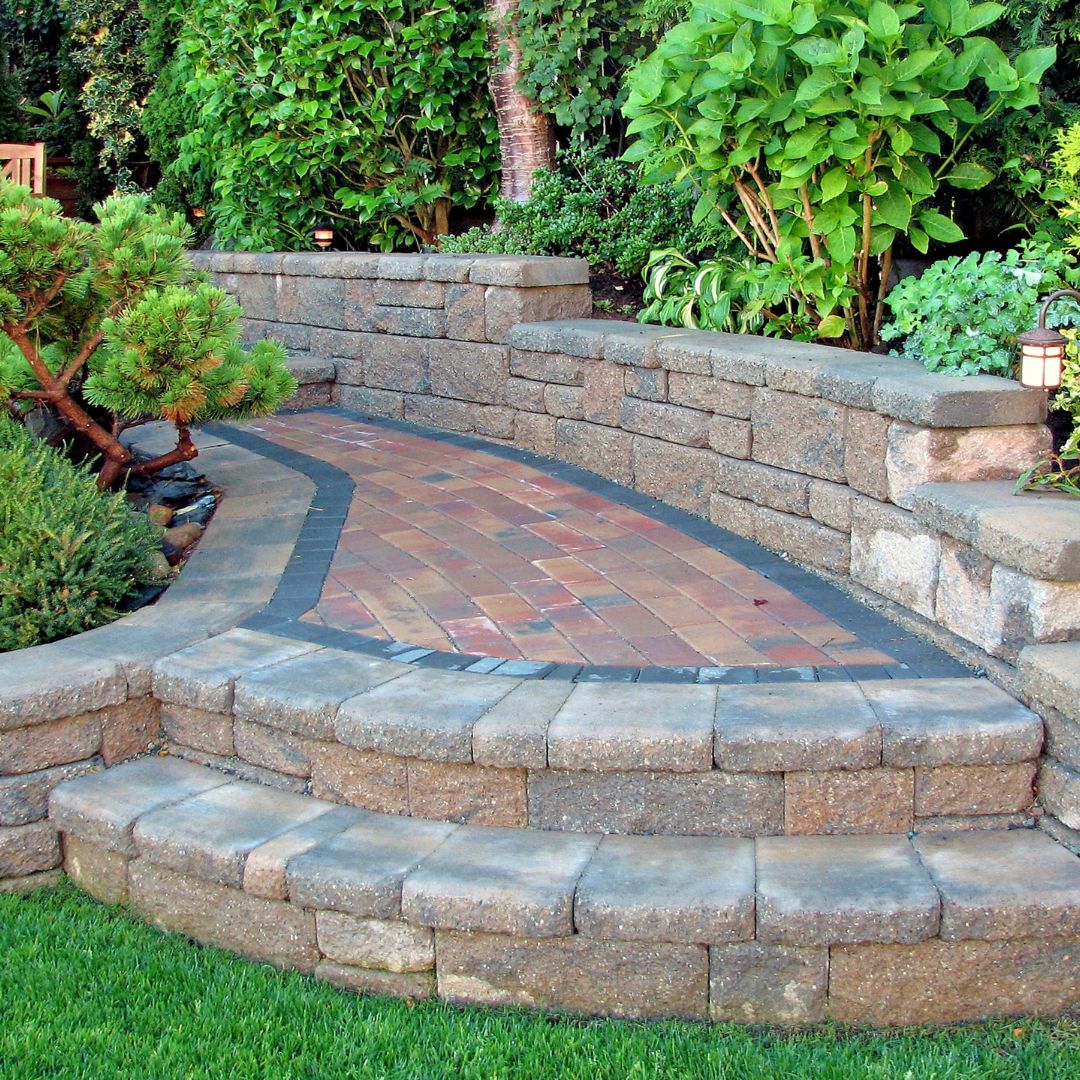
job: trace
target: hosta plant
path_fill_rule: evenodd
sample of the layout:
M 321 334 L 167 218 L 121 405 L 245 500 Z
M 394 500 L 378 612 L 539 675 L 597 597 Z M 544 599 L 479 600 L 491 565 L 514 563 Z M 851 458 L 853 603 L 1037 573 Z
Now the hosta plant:
M 239 307 L 224 291 L 193 279 L 185 245 L 191 233 L 181 217 L 150 210 L 145 196 L 116 196 L 97 207 L 97 226 L 62 217 L 56 201 L 33 197 L 28 189 L 0 181 L 0 403 L 17 415 L 36 407 L 51 410 L 73 436 L 99 456 L 98 486 L 110 488 L 127 472 L 146 475 L 197 455 L 190 428 L 203 421 L 269 414 L 294 392 L 296 384 L 285 365 L 282 346 L 262 341 L 248 351 L 240 345 Z M 176 429 L 176 447 L 150 460 L 136 462 L 121 437 L 127 429 L 152 420 L 168 420 Z
M 993 175 L 964 156 L 971 134 L 995 114 L 1037 104 L 1039 79 L 1054 60 L 1054 48 L 1029 49 L 1012 59 L 980 32 L 1001 17 L 1000 4 L 947 0 L 891 4 L 880 0 L 696 0 L 688 20 L 670 29 L 654 52 L 633 72 L 624 112 L 637 139 L 627 156 L 644 163 L 650 177 L 659 181 L 692 181 L 701 192 L 696 215 L 719 219 L 761 268 L 758 284 L 766 292 L 786 282 L 782 303 L 772 304 L 765 330 L 803 338 L 823 337 L 866 349 L 877 342 L 894 245 L 901 235 L 925 253 L 931 241 L 957 241 L 962 232 L 933 202 L 942 184 L 978 189 Z

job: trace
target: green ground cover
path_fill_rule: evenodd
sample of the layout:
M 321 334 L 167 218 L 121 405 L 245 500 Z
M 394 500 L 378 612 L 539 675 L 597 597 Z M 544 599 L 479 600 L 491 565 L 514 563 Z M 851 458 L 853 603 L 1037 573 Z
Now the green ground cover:
M 692 1024 L 642 1024 L 565 1020 L 514 1011 L 491 1011 L 350 996 L 296 974 L 283 974 L 155 932 L 122 910 L 102 908 L 65 885 L 26 896 L 0 895 L 0 1076 L 5 1080 L 39 1080 L 46 1077 L 140 1080 L 184 1078 L 313 1078 L 459 1080 L 566 1077 L 596 1080 L 655 1077 L 705 1080 L 810 1077 L 820 1080 L 875 1078 L 903 1080 L 1075 1080 L 1080 1077 L 1080 1021 L 1002 1021 L 925 1032 L 847 1033 L 831 1028 L 792 1032 Z

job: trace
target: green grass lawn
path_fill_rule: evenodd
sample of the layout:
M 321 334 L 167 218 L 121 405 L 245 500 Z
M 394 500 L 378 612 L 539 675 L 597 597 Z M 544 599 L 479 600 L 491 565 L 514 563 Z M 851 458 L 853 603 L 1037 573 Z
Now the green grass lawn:
M 347 995 L 297 974 L 283 974 L 153 931 L 122 910 L 103 908 L 66 885 L 26 896 L 0 895 L 0 1079 L 35 1080 L 46 1077 L 130 1080 L 188 1078 L 309 1078 L 313 1080 L 407 1078 L 480 1080 L 559 1077 L 593 1080 L 653 1077 L 713 1080 L 802 1077 L 829 1078 L 1078 1080 L 1080 1076 L 1080 1020 L 992 1022 L 943 1030 L 845 1033 L 830 1027 L 801 1032 L 678 1023 L 652 1024 L 561 1019 L 513 1011 L 488 1011 Z

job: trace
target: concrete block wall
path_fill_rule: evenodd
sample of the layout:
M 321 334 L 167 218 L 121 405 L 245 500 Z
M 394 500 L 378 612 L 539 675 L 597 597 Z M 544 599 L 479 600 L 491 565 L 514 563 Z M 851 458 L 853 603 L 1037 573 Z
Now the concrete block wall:
M 703 517 L 810 566 L 836 574 L 947 628 L 994 657 L 1013 663 L 1022 647 L 1080 638 L 1080 554 L 1068 554 L 1080 511 L 1058 512 L 1050 532 L 1040 525 L 1054 496 L 1011 498 L 1008 483 L 1049 447 L 1045 394 L 990 376 L 958 378 L 928 372 L 914 361 L 793 342 L 584 319 L 590 308 L 586 264 L 573 260 L 495 256 L 391 255 L 248 255 L 212 253 L 197 258 L 245 306 L 248 337 L 276 336 L 294 351 L 294 366 L 307 380 L 299 405 L 333 400 L 360 410 L 496 439 L 581 466 Z M 949 506 L 948 484 L 964 486 L 971 506 L 959 517 Z M 1014 523 L 975 530 L 971 523 L 987 498 L 994 518 Z M 1036 546 L 1016 539 L 1037 534 Z

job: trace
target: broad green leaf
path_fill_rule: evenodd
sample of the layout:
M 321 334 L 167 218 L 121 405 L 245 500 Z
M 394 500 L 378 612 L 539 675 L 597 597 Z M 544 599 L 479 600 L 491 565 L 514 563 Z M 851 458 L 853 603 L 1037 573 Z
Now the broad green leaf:
M 843 316 L 836 314 L 832 314 L 821 320 L 816 329 L 816 333 L 818 337 L 829 339 L 841 337 L 846 332 L 847 326 L 846 321 Z
M 964 32 L 970 34 L 990 25 L 998 20 L 1005 11 L 1004 6 L 996 3 L 987 2 L 973 5 L 967 14 Z
M 900 30 L 900 20 L 894 8 L 880 0 L 873 0 L 869 11 L 868 22 L 869 27 L 874 36 L 880 39 L 890 39 L 898 35 Z
M 971 190 L 976 190 L 984 187 L 994 179 L 993 171 L 974 161 L 960 162 L 952 168 L 950 172 L 941 177 L 942 181 L 954 187 Z
M 881 223 L 892 226 L 897 229 L 902 231 L 906 229 L 910 223 L 912 210 L 912 200 L 902 186 L 894 183 L 883 195 L 877 197 L 874 202 L 874 210 Z
M 1057 49 L 1053 46 L 1027 50 L 1016 57 L 1014 64 L 1017 74 L 1022 81 L 1029 82 L 1038 82 L 1046 71 L 1054 64 L 1057 57 Z
M 936 211 L 922 211 L 918 217 L 919 224 L 929 237 L 940 242 L 952 243 L 964 239 L 964 233 L 953 220 Z
M 848 182 L 848 174 L 843 168 L 835 167 L 825 173 L 821 180 L 820 186 L 822 202 L 827 202 L 837 197 L 845 192 Z

